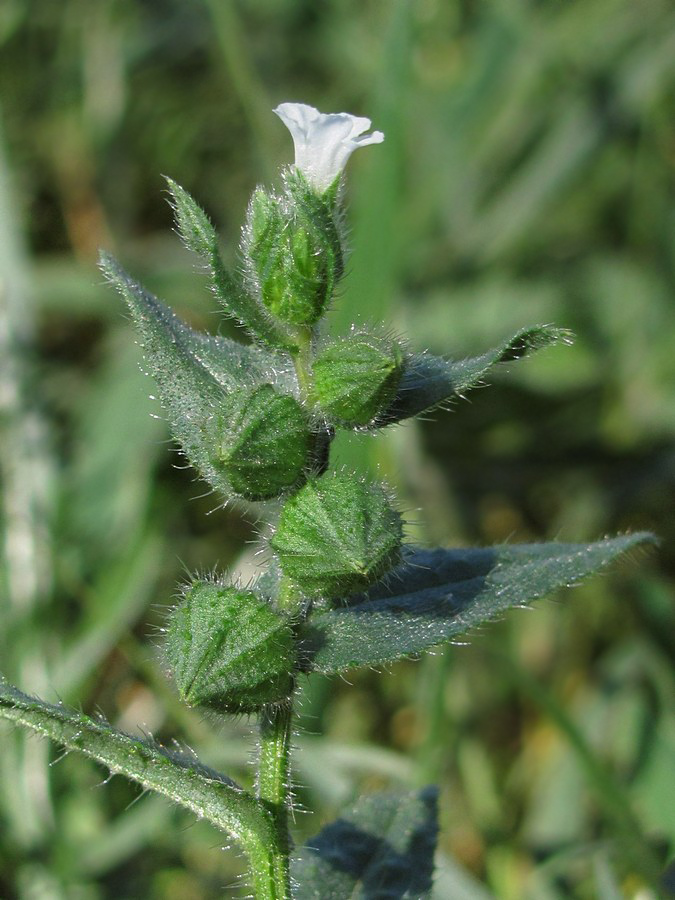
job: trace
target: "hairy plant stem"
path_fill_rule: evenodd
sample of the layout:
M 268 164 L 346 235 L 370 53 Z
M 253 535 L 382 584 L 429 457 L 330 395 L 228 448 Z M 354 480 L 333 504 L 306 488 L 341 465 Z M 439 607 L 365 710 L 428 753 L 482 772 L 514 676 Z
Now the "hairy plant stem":
M 289 832 L 290 778 L 290 745 L 292 712 L 292 700 L 287 703 L 267 706 L 262 711 L 260 717 L 260 746 L 258 764 L 257 791 L 258 798 L 266 805 L 272 814 L 275 826 L 276 844 L 272 854 L 272 868 L 268 885 L 268 893 L 256 893 L 256 897 L 266 900 L 291 900 L 289 857 L 291 844 Z
M 290 900 L 291 896 L 289 811 L 291 798 L 290 772 L 291 724 L 293 717 L 293 700 L 291 696 L 286 703 L 272 704 L 263 708 L 260 714 L 260 750 L 258 756 L 257 797 L 271 812 L 274 822 L 276 842 L 271 855 L 271 867 L 265 872 L 252 872 L 256 896 L 262 900 Z M 301 326 L 298 330 L 298 352 L 292 355 L 301 399 L 306 403 L 311 403 L 312 389 L 312 340 L 315 332 L 311 326 Z M 283 580 L 277 600 L 278 605 L 292 614 L 298 615 L 302 605 L 302 599 L 288 581 Z M 255 860 L 251 859 L 252 868 L 255 869 Z

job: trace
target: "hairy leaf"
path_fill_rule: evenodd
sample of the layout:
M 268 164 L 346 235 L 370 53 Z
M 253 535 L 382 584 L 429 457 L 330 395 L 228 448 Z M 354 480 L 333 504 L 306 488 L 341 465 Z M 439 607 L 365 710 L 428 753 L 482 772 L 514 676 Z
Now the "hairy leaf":
M 452 361 L 429 354 L 414 354 L 409 360 L 392 406 L 383 414 L 381 424 L 404 420 L 451 400 L 480 383 L 488 371 L 497 364 L 519 359 L 545 347 L 561 342 L 570 342 L 570 333 L 566 330 L 547 325 L 523 329 L 499 346 L 479 356 L 459 361 Z
M 514 606 L 523 606 L 564 586 L 571 586 L 629 549 L 654 540 L 648 533 L 638 533 L 589 544 L 550 543 L 473 549 L 409 550 L 405 563 L 382 583 L 365 594 L 349 598 L 345 607 L 316 613 L 307 623 L 302 634 L 301 656 L 305 670 L 332 673 L 363 665 L 377 665 L 415 654 L 462 634 Z
M 363 796 L 337 820 L 327 826 L 301 850 L 297 858 L 293 860 L 292 875 L 296 884 L 294 896 L 299 900 L 343 900 L 348 897 L 354 900 L 417 900 L 430 896 L 433 873 L 433 859 L 437 835 L 437 792 L 434 787 L 414 792 L 394 792 Z
M 30 728 L 58 742 L 68 749 L 79 751 L 108 767 L 112 772 L 122 774 L 146 788 L 156 791 L 204 818 L 236 839 L 251 853 L 260 852 L 266 843 L 272 841 L 272 823 L 270 815 L 262 805 L 224 776 L 202 765 L 192 756 L 171 752 L 153 742 L 137 739 L 115 729 L 104 721 L 96 721 L 74 710 L 47 703 L 27 695 L 0 679 L 0 717 Z
M 284 368 L 277 355 L 223 338 L 216 338 L 194 332 L 163 304 L 126 274 L 112 257 L 102 254 L 101 268 L 108 279 L 120 292 L 126 301 L 141 335 L 147 368 L 158 384 L 160 399 L 166 411 L 174 434 L 190 460 L 211 484 L 225 493 L 230 493 L 231 485 L 213 459 L 213 441 L 209 431 L 214 419 L 222 409 L 227 394 L 239 389 L 269 380 L 274 372 L 283 374 Z
M 100 259 L 101 268 L 106 278 L 121 294 L 129 306 L 134 322 L 141 333 L 149 367 L 153 375 L 160 371 L 174 372 L 191 380 L 204 377 L 205 373 L 225 389 L 231 389 L 271 378 L 271 373 L 279 370 L 290 371 L 290 366 L 283 355 L 251 345 L 242 344 L 229 338 L 217 337 L 195 331 L 182 322 L 169 308 L 129 276 L 112 256 L 103 252 Z
M 219 253 L 217 233 L 206 214 L 186 190 L 171 179 L 167 177 L 178 231 L 185 245 L 200 256 L 208 267 L 214 293 L 228 314 L 232 316 L 254 336 L 272 347 L 287 350 L 295 350 L 295 342 L 289 331 L 273 318 L 256 298 L 247 291 L 243 284 L 239 284 L 227 270 Z

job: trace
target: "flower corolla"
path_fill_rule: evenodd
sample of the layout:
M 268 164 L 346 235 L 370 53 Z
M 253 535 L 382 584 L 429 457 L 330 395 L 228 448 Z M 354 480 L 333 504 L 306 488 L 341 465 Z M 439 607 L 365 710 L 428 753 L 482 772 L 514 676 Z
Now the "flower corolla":
M 287 102 L 279 105 L 274 111 L 291 132 L 295 147 L 295 166 L 318 193 L 323 193 L 329 188 L 343 171 L 354 149 L 371 144 L 381 143 L 385 138 L 381 131 L 366 132 L 372 127 L 369 118 L 358 117 L 345 113 L 323 114 L 309 105 Z

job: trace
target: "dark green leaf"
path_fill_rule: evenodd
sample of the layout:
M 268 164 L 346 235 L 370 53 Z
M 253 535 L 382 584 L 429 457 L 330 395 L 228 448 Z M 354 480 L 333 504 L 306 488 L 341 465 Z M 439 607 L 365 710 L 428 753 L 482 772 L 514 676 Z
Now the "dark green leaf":
M 559 588 L 572 585 L 631 548 L 654 541 L 648 533 L 637 533 L 590 544 L 569 544 L 555 543 L 497 547 L 483 549 L 413 550 L 408 553 L 404 566 L 366 594 L 350 598 L 346 607 L 316 613 L 305 626 L 301 647 L 305 669 L 333 673 L 362 665 L 378 665 L 414 654 L 464 633 L 513 606 L 523 606 Z
M 219 253 L 217 233 L 206 214 L 186 190 L 171 179 L 167 177 L 178 231 L 185 245 L 200 256 L 208 267 L 214 292 L 228 314 L 232 316 L 255 337 L 274 348 L 289 350 L 295 349 L 295 342 L 291 334 L 269 314 L 262 304 L 246 290 L 243 284 L 238 283 L 225 266 Z
M 429 354 L 418 354 L 411 357 L 399 386 L 397 396 L 389 410 L 382 417 L 385 423 L 400 421 L 418 414 L 449 401 L 482 382 L 484 376 L 496 364 L 520 359 L 540 349 L 557 343 L 570 341 L 570 332 L 553 326 L 536 326 L 522 330 L 498 347 L 480 356 L 458 361 L 451 361 Z
M 299 900 L 343 900 L 348 897 L 354 900 L 417 900 L 430 896 L 433 873 L 433 859 L 437 835 L 437 792 L 434 787 L 414 792 L 395 792 L 363 796 L 337 820 L 327 826 L 303 848 L 293 863 L 292 874 L 297 884 L 294 896 Z

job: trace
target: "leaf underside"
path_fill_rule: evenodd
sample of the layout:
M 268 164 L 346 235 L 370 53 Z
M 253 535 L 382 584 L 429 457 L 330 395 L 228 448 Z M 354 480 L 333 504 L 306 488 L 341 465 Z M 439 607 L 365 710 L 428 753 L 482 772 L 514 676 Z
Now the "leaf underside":
M 484 377 L 495 365 L 523 358 L 540 349 L 562 342 L 570 342 L 570 332 L 550 325 L 544 325 L 523 329 L 499 346 L 479 356 L 459 361 L 453 361 L 429 354 L 416 354 L 412 356 L 402 379 L 394 402 L 382 418 L 384 423 L 404 420 L 448 402 L 481 383 Z
M 432 787 L 413 792 L 393 792 L 363 796 L 336 821 L 328 825 L 302 849 L 292 863 L 292 876 L 295 882 L 294 899 L 299 900 L 343 900 L 348 897 L 354 900 L 419 900 L 430 896 L 433 872 L 433 859 L 437 835 L 437 790 Z
M 412 655 L 461 635 L 514 606 L 524 606 L 562 587 L 571 586 L 630 549 L 655 540 L 649 533 L 636 533 L 589 544 L 530 544 L 479 549 L 429 550 L 412 550 L 407 553 L 404 564 L 368 593 L 348 598 L 345 607 L 315 613 L 308 621 L 301 634 L 301 658 L 304 670 L 329 674 L 360 666 L 376 666 Z
M 77 750 L 105 765 L 112 773 L 124 775 L 147 789 L 154 790 L 211 822 L 247 847 L 261 840 L 272 839 L 272 824 L 266 812 L 253 797 L 240 789 L 231 780 L 201 764 L 191 756 L 170 751 L 151 741 L 137 739 L 115 729 L 103 720 L 98 721 L 78 712 L 59 705 L 52 705 L 27 695 L 0 679 L 0 717 L 30 728 L 58 742 L 69 750 Z

